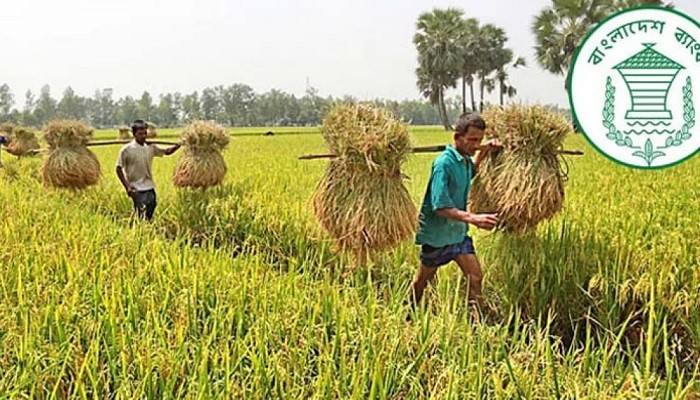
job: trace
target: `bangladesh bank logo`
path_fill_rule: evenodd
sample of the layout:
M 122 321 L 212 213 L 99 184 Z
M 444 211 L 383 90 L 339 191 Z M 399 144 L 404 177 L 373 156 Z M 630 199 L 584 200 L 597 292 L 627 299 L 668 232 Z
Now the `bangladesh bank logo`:
M 630 167 L 646 169 L 669 167 L 689 159 L 700 150 L 700 132 L 696 128 L 696 104 L 700 105 L 699 91 L 700 79 L 700 23 L 677 10 L 654 7 L 645 7 L 625 10 L 611 16 L 592 29 L 578 49 L 571 66 L 569 93 L 569 100 L 577 125 L 595 148 L 610 159 Z

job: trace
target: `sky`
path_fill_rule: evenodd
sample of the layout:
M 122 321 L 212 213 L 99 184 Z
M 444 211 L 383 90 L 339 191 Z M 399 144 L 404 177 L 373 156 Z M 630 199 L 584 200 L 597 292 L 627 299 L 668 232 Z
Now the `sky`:
M 129 94 L 137 98 L 146 89 L 155 98 L 165 91 L 187 93 L 218 85 L 246 83 L 260 94 L 274 88 L 300 96 L 304 94 L 307 80 L 323 96 L 351 95 L 361 99 L 421 99 L 416 83 L 417 54 L 412 40 L 418 15 L 434 8 L 458 7 L 468 16 L 502 27 L 509 38 L 508 46 L 527 60 L 527 67 L 511 71 L 511 81 L 518 91 L 517 101 L 569 106 L 562 77 L 550 74 L 537 65 L 534 58 L 534 36 L 529 32 L 533 18 L 551 0 L 297 0 L 293 1 L 271 0 L 4 0 L 0 17 L 0 42 L 4 56 L 0 64 L 0 84 L 7 83 L 13 91 L 16 107 L 21 109 L 28 88 L 36 95 L 44 84 L 50 84 L 53 98 L 60 99 L 65 88 L 71 86 L 78 95 L 92 96 L 96 89 L 113 88 L 115 99 Z M 700 18 L 700 0 L 673 0 L 676 8 L 695 18 Z M 496 92 L 486 100 L 498 101 Z M 448 95 L 459 95 L 454 89 Z

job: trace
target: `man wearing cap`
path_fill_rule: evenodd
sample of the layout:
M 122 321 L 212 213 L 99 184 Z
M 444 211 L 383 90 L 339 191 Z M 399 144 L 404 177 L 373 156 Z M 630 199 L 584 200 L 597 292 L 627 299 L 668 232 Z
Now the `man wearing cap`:
M 122 147 L 117 158 L 116 173 L 128 195 L 132 198 L 137 215 L 141 219 L 152 220 L 156 204 L 156 197 L 155 186 L 151 170 L 153 158 L 173 154 L 182 146 L 178 143 L 167 149 L 162 149 L 155 145 L 146 143 L 147 125 L 144 121 L 139 119 L 131 125 L 133 140 Z

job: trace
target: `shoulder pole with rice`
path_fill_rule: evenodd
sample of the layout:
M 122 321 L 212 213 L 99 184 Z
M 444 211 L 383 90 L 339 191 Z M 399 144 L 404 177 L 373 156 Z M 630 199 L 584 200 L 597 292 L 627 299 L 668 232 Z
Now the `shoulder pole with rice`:
M 364 105 L 335 105 L 324 118 L 322 131 L 323 137 L 331 152 L 341 156 L 331 158 L 311 200 L 315 217 L 322 228 L 333 238 L 335 251 L 346 252 L 353 258 L 350 270 L 365 265 L 381 252 L 392 249 L 413 236 L 417 222 L 418 211 L 404 183 L 401 168 L 411 150 L 410 135 L 407 125 L 386 109 Z
M 48 123 L 44 128 L 44 138 L 49 145 L 48 154 L 44 159 L 40 167 L 42 180 L 45 186 L 57 188 L 76 189 L 84 189 L 90 186 L 97 184 L 101 175 L 101 170 L 98 158 L 86 146 L 92 137 L 94 128 L 81 120 L 55 120 Z
M 107 140 L 105 141 L 95 141 L 87 142 L 84 146 L 100 146 L 105 145 L 126 144 L 132 141 L 130 140 Z M 182 142 L 158 141 L 146 140 L 146 144 L 156 144 L 169 145 L 182 144 Z
M 412 153 L 425 153 L 440 152 L 445 150 L 446 146 L 444 145 L 437 145 L 433 146 L 426 146 L 416 147 L 412 148 Z M 334 158 L 338 156 L 334 154 L 312 154 L 310 155 L 303 155 L 298 157 L 298 159 L 303 160 L 317 159 L 328 158 Z M 579 150 L 557 150 L 555 154 L 568 155 L 583 155 L 584 153 Z M 486 147 L 481 145 L 480 150 L 482 150 Z

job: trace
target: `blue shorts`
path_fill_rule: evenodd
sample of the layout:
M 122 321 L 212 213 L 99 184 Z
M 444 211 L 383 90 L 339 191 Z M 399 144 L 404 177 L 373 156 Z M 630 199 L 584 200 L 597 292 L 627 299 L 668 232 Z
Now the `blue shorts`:
M 446 264 L 455 259 L 456 256 L 462 254 L 475 254 L 475 249 L 471 237 L 466 236 L 463 241 L 459 243 L 437 248 L 425 244 L 421 246 L 420 259 L 423 265 L 427 267 L 438 267 Z

